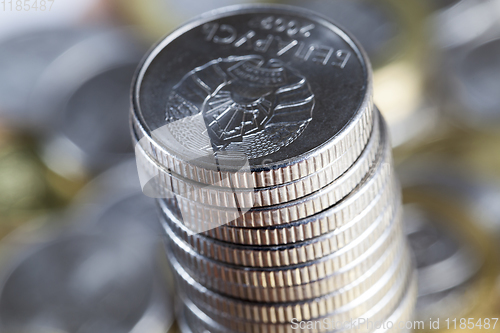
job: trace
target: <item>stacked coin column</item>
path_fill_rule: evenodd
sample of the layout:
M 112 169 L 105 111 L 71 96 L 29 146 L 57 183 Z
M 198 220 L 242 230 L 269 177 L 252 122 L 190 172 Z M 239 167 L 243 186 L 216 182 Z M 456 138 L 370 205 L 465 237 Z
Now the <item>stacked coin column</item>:
M 392 172 L 391 150 L 385 123 L 372 101 L 371 71 L 363 52 L 349 36 L 333 24 L 307 11 L 277 6 L 257 6 L 210 13 L 176 31 L 159 44 L 146 59 L 138 73 L 133 92 L 132 128 L 141 180 L 145 194 L 157 197 L 161 218 L 167 237 L 167 251 L 176 276 L 179 294 L 179 321 L 183 332 L 292 332 L 296 330 L 315 332 L 370 332 L 403 331 L 398 324 L 410 318 L 416 295 L 413 264 L 401 228 L 401 202 L 399 186 Z

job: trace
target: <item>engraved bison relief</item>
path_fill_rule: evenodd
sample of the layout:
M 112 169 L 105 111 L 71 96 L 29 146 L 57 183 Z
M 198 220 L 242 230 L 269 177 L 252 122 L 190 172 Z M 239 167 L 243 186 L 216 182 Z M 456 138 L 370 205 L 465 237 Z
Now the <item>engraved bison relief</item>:
M 313 93 L 305 77 L 279 60 L 273 59 L 266 61 L 260 56 L 251 55 L 214 60 L 189 72 L 173 89 L 169 97 L 166 112 L 166 119 L 172 134 L 186 149 L 202 151 L 211 150 L 215 153 L 223 151 L 244 153 L 249 160 L 268 155 L 291 143 L 304 131 L 311 119 L 315 102 Z

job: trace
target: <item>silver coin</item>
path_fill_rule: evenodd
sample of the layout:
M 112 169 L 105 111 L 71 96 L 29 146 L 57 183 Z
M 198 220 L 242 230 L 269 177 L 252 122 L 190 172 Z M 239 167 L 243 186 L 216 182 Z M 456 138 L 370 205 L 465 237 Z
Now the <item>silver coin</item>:
M 403 242 L 395 236 L 391 235 L 391 240 L 380 244 L 375 244 L 374 248 L 360 255 L 354 260 L 350 262 L 333 273 L 315 280 L 311 280 L 304 284 L 298 285 L 281 286 L 277 285 L 273 287 L 265 286 L 253 286 L 249 284 L 245 284 L 233 283 L 228 281 L 222 282 L 218 279 L 205 278 L 204 275 L 194 272 L 188 264 L 184 266 L 185 270 L 189 272 L 191 276 L 206 287 L 214 291 L 243 300 L 271 303 L 293 302 L 306 300 L 321 297 L 326 294 L 331 294 L 349 290 L 355 282 L 364 278 L 368 278 L 367 282 L 375 282 L 376 279 L 375 274 L 385 271 L 392 265 L 403 252 Z M 286 276 L 288 272 L 284 271 L 282 276 Z M 377 273 L 373 273 L 376 269 Z
M 331 333 L 340 331 L 344 333 L 357 332 L 373 332 L 377 333 L 394 332 L 406 333 L 412 331 L 410 330 L 396 328 L 392 329 L 386 329 L 391 323 L 396 325 L 401 322 L 405 323 L 412 319 L 412 313 L 414 306 L 417 289 L 416 284 L 416 276 L 413 276 L 410 282 L 401 289 L 405 290 L 398 305 L 398 297 L 389 297 L 379 304 L 378 309 L 380 310 L 377 316 L 373 318 L 373 313 L 367 313 L 361 316 L 362 319 L 372 318 L 378 322 L 383 323 L 382 328 L 374 331 L 371 327 L 358 320 L 358 326 L 353 329 L 334 330 L 330 330 Z M 207 315 L 188 299 L 185 299 L 179 303 L 178 321 L 181 332 L 185 333 L 192 332 L 203 333 L 207 332 L 218 333 L 224 333 L 235 332 L 235 330 L 230 330 L 222 326 Z M 291 323 L 288 328 L 278 327 L 270 323 L 269 325 L 252 325 L 262 332 L 293 332 L 297 330 L 291 330 Z M 299 330 L 302 332 L 312 332 L 316 333 L 321 330 L 306 328 Z M 395 303 L 397 307 L 393 310 L 390 307 Z M 245 330 L 240 331 L 245 333 Z
M 320 170 L 337 158 L 365 132 L 369 131 L 372 114 L 372 90 L 370 73 L 363 53 L 348 35 L 331 23 L 313 14 L 287 7 L 267 6 L 254 6 L 238 9 L 214 12 L 182 27 L 161 42 L 143 63 L 134 87 L 133 104 L 136 120 L 134 124 L 138 133 L 144 133 L 145 146 L 151 146 L 149 153 L 164 166 L 179 175 L 204 183 L 216 183 L 224 179 L 231 179 L 233 187 L 257 187 L 277 185 L 298 179 Z
M 304 241 L 325 235 L 331 232 L 336 233 L 343 233 L 348 230 L 354 232 L 358 226 L 366 224 L 368 220 L 372 220 L 381 214 L 387 203 L 394 199 L 394 192 L 399 190 L 399 186 L 392 184 L 392 182 L 387 182 L 378 192 L 372 200 L 366 200 L 364 205 L 360 209 L 359 213 L 350 221 L 335 219 L 335 215 L 332 215 L 333 208 L 322 212 L 311 217 L 291 223 L 275 226 L 252 228 L 243 228 L 231 226 L 223 226 L 209 230 L 202 234 L 210 238 L 236 244 L 255 246 L 268 246 L 290 244 Z M 170 208 L 164 206 L 164 202 L 160 202 L 160 207 L 167 218 L 177 220 L 178 218 L 172 213 Z M 359 200 L 364 200 L 362 195 Z
M 92 31 L 70 28 L 62 29 L 39 30 L 29 32 L 0 41 L 0 118 L 11 127 L 39 131 L 46 129 L 39 123 L 45 117 L 50 115 L 39 109 L 29 109 L 29 101 L 33 89 L 51 63 L 68 49 L 90 35 Z
M 379 321 L 386 323 L 379 329 L 375 330 L 376 333 L 395 332 L 409 332 L 410 330 L 396 328 L 392 329 L 385 329 L 392 324 L 405 323 L 412 319 L 412 313 L 414 308 L 417 290 L 416 279 L 416 275 L 414 275 L 410 283 L 404 287 L 405 291 L 403 296 L 397 305 L 397 297 L 377 307 L 382 316 L 379 315 L 374 318 L 372 313 L 367 313 L 359 318 L 372 318 L 376 319 L 383 318 Z M 181 332 L 186 333 L 196 332 L 201 333 L 209 332 L 216 333 L 225 333 L 234 332 L 234 330 L 230 330 L 224 327 L 215 321 L 199 309 L 189 299 L 185 299 L 179 302 L 177 319 Z M 271 324 L 260 328 L 261 332 L 294 332 L 289 329 L 280 331 Z M 358 321 L 359 325 L 353 332 L 363 332 L 362 328 L 366 327 L 368 331 L 373 331 L 367 326 L 362 324 L 362 321 Z M 394 310 L 390 309 L 390 302 L 396 300 L 397 307 Z M 317 330 L 304 328 L 300 332 L 317 332 Z M 351 332 L 346 329 L 341 332 Z M 332 332 L 339 332 L 339 330 L 333 330 Z M 386 317 L 382 317 L 385 313 Z
M 381 328 L 376 330 L 374 333 L 397 332 L 404 333 L 409 333 L 413 331 L 413 328 L 407 328 L 405 324 L 405 328 L 400 328 L 399 323 L 408 323 L 413 319 L 413 315 L 417 293 L 417 277 L 415 272 L 411 282 L 406 288 L 406 292 L 399 305 L 391 315 L 386 321 L 386 323 L 391 323 L 398 326 L 389 329 L 389 325 L 385 325 Z
M 273 6 L 252 6 L 214 11 L 190 22 L 166 38 L 145 58 L 137 75 L 133 89 L 131 122 L 142 189 L 157 195 L 167 242 L 166 249 L 175 275 L 185 317 L 180 326 L 185 332 L 292 332 L 291 319 L 348 321 L 365 315 L 371 320 L 384 321 L 396 316 L 404 318 L 409 312 L 407 305 L 414 303 L 414 268 L 402 230 L 399 185 L 392 172 L 392 159 L 386 126 L 372 102 L 371 72 L 364 53 L 341 29 L 310 12 L 291 7 Z M 233 235 L 251 229 L 245 238 Z M 324 173 L 332 164 L 337 172 Z M 354 326 L 345 331 L 354 332 Z
M 363 231 L 370 227 L 371 223 L 376 223 L 377 219 L 367 219 L 361 222 L 365 222 L 359 225 L 355 225 L 341 233 L 330 233 L 307 241 L 279 246 L 264 247 L 260 246 L 245 246 L 233 244 L 229 244 L 191 233 L 185 228 L 169 219 L 165 219 L 164 227 L 173 230 L 185 243 L 189 244 L 191 248 L 200 254 L 218 261 L 234 265 L 252 267 L 277 267 L 293 265 L 315 260 L 341 249 L 361 235 Z M 394 208 L 390 205 L 384 208 L 384 214 L 388 215 L 389 220 Z
M 451 71 L 451 90 L 450 100 L 453 104 L 453 111 L 451 105 L 449 111 L 451 116 L 457 117 L 470 126 L 487 128 L 500 125 L 500 99 L 497 92 L 500 91 L 500 84 L 497 79 L 500 74 L 500 37 L 471 47 L 468 47 L 461 52 L 456 52 L 451 56 L 455 58 L 455 61 L 449 61 L 452 66 Z
M 8 271 L 8 275 L 4 277 L 0 297 L 0 325 L 2 331 L 19 330 L 26 332 L 39 332 L 48 329 L 70 332 L 129 332 L 143 317 L 150 306 L 154 290 L 154 281 L 150 273 L 152 268 L 143 255 L 135 251 L 130 238 L 127 242 L 108 235 L 70 234 L 33 248 Z
M 182 213 L 179 217 L 187 227 L 196 232 L 202 232 L 226 224 L 232 226 L 246 227 L 250 228 L 266 226 L 272 226 L 285 224 L 303 219 L 321 212 L 327 210 L 335 214 L 342 214 L 338 218 L 348 222 L 362 211 L 362 207 L 366 201 L 371 201 L 375 193 L 392 178 L 391 151 L 386 133 L 383 129 L 381 135 L 383 140 L 372 167 L 361 160 L 342 177 L 322 189 L 300 199 L 278 205 L 262 207 L 256 207 L 249 210 L 235 209 L 205 205 L 177 196 L 173 209 Z M 365 202 L 359 198 L 364 191 L 368 197 Z M 344 181 L 349 185 L 339 187 Z M 360 191 L 353 190 L 358 187 Z M 370 187 L 368 190 L 363 187 Z M 382 129 L 387 128 L 382 125 Z
M 188 274 L 174 257 L 170 257 L 182 295 L 190 299 L 204 311 L 215 317 L 230 321 L 245 320 L 264 323 L 290 323 L 293 318 L 302 318 L 306 320 L 332 315 L 347 318 L 349 312 L 361 305 L 363 307 L 366 302 L 376 295 L 383 296 L 380 292 L 383 287 L 387 288 L 385 292 L 391 289 L 392 285 L 402 277 L 405 281 L 413 271 L 409 251 L 397 262 L 393 262 L 391 268 L 383 274 L 384 277 L 376 281 L 370 281 L 367 285 L 368 289 L 362 292 L 349 293 L 349 289 L 357 282 L 354 281 L 344 289 L 340 289 L 340 295 L 337 299 L 338 291 L 331 294 L 325 294 L 318 298 L 299 302 L 288 303 L 262 303 L 246 302 L 242 300 L 228 297 L 211 291 L 200 284 Z M 365 312 L 372 308 L 366 307 Z M 345 290 L 346 294 L 342 295 Z
M 163 220 L 164 228 L 169 228 L 195 251 L 200 254 L 218 261 L 240 266 L 257 267 L 279 267 L 303 263 L 315 260 L 339 250 L 348 245 L 358 237 L 381 217 L 391 219 L 395 209 L 400 202 L 399 197 L 397 200 L 389 202 L 382 209 L 380 215 L 374 215 L 364 219 L 356 220 L 352 223 L 347 224 L 345 228 L 305 241 L 277 246 L 252 246 L 232 244 L 218 241 L 191 231 L 173 218 L 166 216 Z
M 189 271 L 215 286 L 216 285 L 223 286 L 227 283 L 237 285 L 241 290 L 245 290 L 247 285 L 267 289 L 288 286 L 298 286 L 317 281 L 335 273 L 343 268 L 353 264 L 365 256 L 369 256 L 372 251 L 376 251 L 380 247 L 388 246 L 389 243 L 400 237 L 400 214 L 396 214 L 390 221 L 382 217 L 373 225 L 365 231 L 362 235 L 340 250 L 310 262 L 282 267 L 271 268 L 263 267 L 242 267 L 219 262 L 200 255 L 194 251 L 167 228 L 167 235 L 169 239 L 169 246 L 177 258 Z
M 260 285 L 240 284 L 228 281 L 228 279 L 224 282 L 218 280 L 212 281 L 208 281 L 204 275 L 197 279 L 201 282 L 207 281 L 206 285 L 214 285 L 216 289 L 221 290 L 228 295 L 234 294 L 241 298 L 248 299 L 253 299 L 264 302 L 277 302 L 294 301 L 319 297 L 326 293 L 333 292 L 348 285 L 355 279 L 361 276 L 372 267 L 382 265 L 382 262 L 392 261 L 401 250 L 401 240 L 398 240 L 397 232 L 387 235 L 383 235 L 384 241 L 379 241 L 369 250 L 361 254 L 356 258 L 337 270 L 329 269 L 323 265 L 310 265 L 307 270 L 303 269 L 288 271 L 278 269 L 275 274 L 268 276 L 278 282 L 270 289 L 270 283 L 261 283 Z M 185 269 L 191 272 L 191 265 L 185 265 Z M 315 268 L 321 269 L 318 272 L 314 271 Z M 240 276 L 244 278 L 248 278 L 248 276 Z
M 444 224 L 440 217 L 414 203 L 413 205 L 405 205 L 406 223 L 406 232 L 415 255 L 417 266 L 419 291 L 416 306 L 415 316 L 419 319 L 426 320 L 430 315 L 435 318 L 445 318 L 452 316 L 465 315 L 469 308 L 467 304 L 477 278 L 484 263 L 484 258 L 462 237 Z
M 327 315 L 319 316 L 315 312 L 327 311 L 333 309 L 316 309 L 312 307 L 300 316 L 301 320 L 319 320 L 328 319 L 334 322 L 350 322 L 355 321 L 359 318 L 372 318 L 376 320 L 385 320 L 395 311 L 403 298 L 413 279 L 413 269 L 404 269 L 398 270 L 399 277 L 392 284 L 385 281 L 380 281 L 372 287 L 371 291 L 350 303 L 348 307 L 340 308 Z M 247 303 L 254 308 L 247 313 L 253 318 L 245 320 L 235 318 L 246 315 L 241 305 L 226 308 L 220 312 L 215 313 L 212 309 L 206 307 L 200 299 L 193 299 L 192 296 L 183 298 L 184 303 L 189 305 L 199 319 L 192 319 L 195 323 L 210 317 L 212 323 L 217 323 L 235 332 L 250 332 L 254 331 L 265 332 L 293 332 L 292 323 L 293 318 L 288 317 L 294 315 L 294 308 L 291 306 L 284 311 L 272 311 L 267 315 L 259 310 L 261 304 Z M 194 285 L 200 291 L 200 295 L 204 300 L 208 300 L 212 297 L 220 299 L 215 307 L 225 308 L 228 301 L 231 304 L 234 300 L 214 294 L 190 279 L 189 283 Z M 407 265 L 412 262 L 408 258 L 402 262 Z M 313 332 L 330 331 L 327 329 L 318 329 Z M 230 312 L 232 316 L 224 316 L 224 312 Z M 282 306 L 294 305 L 286 303 Z M 280 303 L 273 306 L 279 307 Z
M 436 293 L 459 286 L 477 274 L 482 266 L 484 261 L 480 254 L 467 244 L 464 239 L 437 221 L 438 216 L 434 216 L 430 213 L 415 205 L 411 206 L 405 205 L 405 214 L 406 231 L 416 259 L 419 277 L 419 295 L 422 296 L 429 294 Z
M 42 156 L 47 165 L 56 172 L 70 178 L 85 176 L 97 173 L 133 155 L 133 148 L 128 135 L 129 121 L 128 117 L 130 88 L 133 75 L 144 49 L 131 29 L 99 31 L 73 46 L 52 62 L 38 82 L 32 93 L 30 108 L 49 116 L 39 120 L 50 130 L 43 139 Z
M 361 138 L 354 146 L 349 148 L 344 154 L 324 168 L 314 173 L 294 181 L 275 186 L 255 188 L 231 188 L 219 186 L 209 186 L 175 175 L 154 160 L 140 145 L 136 145 L 136 155 L 138 162 L 138 166 L 141 170 L 151 180 L 142 188 L 145 193 L 158 193 L 159 197 L 181 196 L 193 201 L 208 205 L 241 209 L 281 204 L 302 198 L 330 184 L 334 181 L 348 183 L 346 184 L 338 184 L 336 188 L 345 187 L 345 192 L 349 192 L 356 181 L 346 181 L 346 176 L 357 177 L 352 171 L 346 174 L 347 170 L 356 168 L 363 169 L 367 164 L 371 164 L 377 152 L 381 139 L 379 118 L 375 117 L 370 139 L 366 142 L 365 138 Z M 153 191 L 145 187 L 153 187 Z

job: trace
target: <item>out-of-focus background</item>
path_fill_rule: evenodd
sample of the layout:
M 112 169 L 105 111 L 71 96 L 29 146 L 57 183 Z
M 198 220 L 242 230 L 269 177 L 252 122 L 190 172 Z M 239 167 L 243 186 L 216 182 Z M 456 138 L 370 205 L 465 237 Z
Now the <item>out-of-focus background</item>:
M 129 131 L 129 91 L 133 73 L 142 56 L 158 40 L 184 22 L 201 13 L 218 7 L 253 2 L 233 0 L 6 0 L 0 2 L 0 332 L 175 332 L 170 278 L 162 249 L 161 231 L 156 219 L 154 202 L 141 194 Z M 366 49 L 374 71 L 375 101 L 389 123 L 397 172 L 404 189 L 406 230 L 418 262 L 420 295 L 416 311 L 416 318 L 499 318 L 500 310 L 498 302 L 500 219 L 500 0 L 274 0 L 320 12 L 351 32 Z

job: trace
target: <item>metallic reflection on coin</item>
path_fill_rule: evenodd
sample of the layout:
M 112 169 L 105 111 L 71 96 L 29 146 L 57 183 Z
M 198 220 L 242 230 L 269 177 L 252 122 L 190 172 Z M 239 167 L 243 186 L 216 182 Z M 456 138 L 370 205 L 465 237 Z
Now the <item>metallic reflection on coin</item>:
M 320 163 L 335 143 L 343 140 L 341 132 L 344 127 L 357 127 L 358 133 L 369 130 L 364 123 L 371 113 L 370 98 L 371 91 L 370 76 L 360 50 L 349 37 L 329 23 L 289 8 L 253 7 L 239 10 L 230 15 L 223 11 L 185 26 L 160 43 L 152 54 L 145 60 L 134 87 L 134 111 L 137 117 L 134 124 L 147 142 L 152 142 L 159 149 L 149 152 L 158 160 L 196 167 L 202 172 L 206 169 L 215 174 L 225 171 L 239 171 L 231 163 L 231 157 L 249 161 L 249 173 L 282 169 L 283 179 L 264 179 L 263 187 L 302 177 L 293 173 L 291 166 L 312 169 L 304 172 L 302 176 L 314 171 L 314 166 L 307 166 L 315 156 Z M 191 49 L 189 56 L 179 57 L 181 49 Z M 197 181 L 202 181 L 197 175 L 181 174 Z M 345 149 L 353 143 L 345 138 Z M 276 18 L 284 22 L 277 25 Z M 167 78 L 161 73 L 169 73 Z
M 166 250 L 177 284 L 180 327 L 183 332 L 293 332 L 292 319 L 312 320 L 355 321 L 362 318 L 383 322 L 393 318 L 409 318 L 416 296 L 415 270 L 402 229 L 400 187 L 392 172 L 392 158 L 387 126 L 372 101 L 371 72 L 362 50 L 337 26 L 303 9 L 279 6 L 256 6 L 227 9 L 209 13 L 180 28 L 161 42 L 143 62 L 133 91 L 132 135 L 137 142 L 136 155 L 143 191 L 147 191 L 151 177 L 157 176 L 158 194 L 157 198 L 167 242 Z M 345 333 L 355 332 L 354 327 L 346 327 Z

